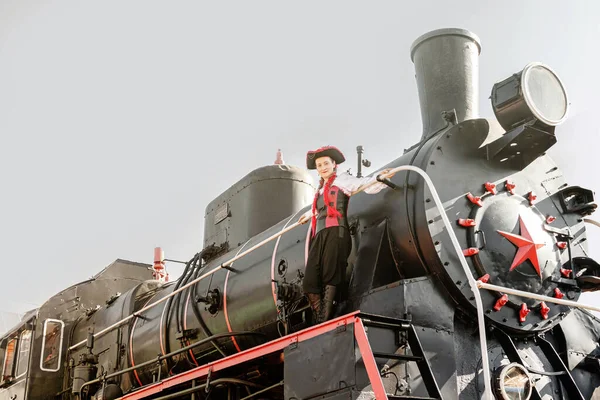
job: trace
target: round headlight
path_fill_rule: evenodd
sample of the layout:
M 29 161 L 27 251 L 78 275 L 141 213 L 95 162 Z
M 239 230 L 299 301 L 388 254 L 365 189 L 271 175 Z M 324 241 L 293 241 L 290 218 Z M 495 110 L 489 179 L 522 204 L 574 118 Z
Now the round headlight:
M 525 368 L 520 364 L 514 362 L 496 370 L 495 384 L 496 392 L 500 399 L 507 400 L 527 400 L 530 398 L 533 388 L 530 376 Z
M 497 119 L 504 129 L 508 131 L 514 127 L 535 119 L 548 126 L 557 126 L 566 119 L 568 110 L 568 100 L 566 91 L 559 77 L 549 67 L 539 63 L 530 63 L 520 72 L 494 85 L 492 89 L 492 106 Z

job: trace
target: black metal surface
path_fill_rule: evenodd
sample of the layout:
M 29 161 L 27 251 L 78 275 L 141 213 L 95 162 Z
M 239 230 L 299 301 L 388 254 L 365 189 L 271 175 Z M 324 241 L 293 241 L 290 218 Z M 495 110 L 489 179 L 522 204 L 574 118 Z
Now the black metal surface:
M 418 89 L 423 126 L 423 138 L 440 129 L 445 124 L 441 112 L 456 110 L 458 121 L 477 118 L 479 105 L 479 67 L 478 58 L 481 48 L 479 38 L 473 33 L 463 29 L 439 29 L 425 34 L 415 40 L 411 47 L 411 58 L 415 65 L 416 77 Z
M 359 315 L 366 327 L 370 326 L 394 331 L 395 332 L 406 332 L 406 340 L 413 355 L 382 353 L 377 350 L 377 344 L 371 344 L 374 355 L 378 358 L 386 357 L 390 359 L 412 361 L 416 362 L 428 394 L 434 398 L 439 399 L 443 398 L 438 384 L 435 378 L 430 364 L 425 354 L 417 333 L 410 320 L 389 317 L 389 316 L 361 313 Z
M 425 356 L 424 352 L 414 326 L 412 324 L 408 330 L 408 342 L 412 352 L 418 358 L 416 362 L 419 367 L 422 378 L 429 393 L 429 395 L 437 399 L 442 399 L 442 397 L 440 389 L 433 374 L 431 366 L 428 360 Z
M 420 361 L 424 358 L 423 357 L 410 355 L 399 354 L 385 353 L 377 352 L 373 352 L 374 358 L 389 359 L 399 360 L 412 361 Z
M 550 342 L 541 337 L 537 339 L 538 344 L 550 362 L 555 371 L 565 371 L 565 374 L 560 375 L 559 378 L 568 392 L 569 399 L 585 400 L 583 396 L 572 376 L 570 372 Z
M 494 335 L 500 343 L 509 360 L 520 364 L 525 365 L 514 343 L 509 335 L 499 329 L 494 329 Z M 534 384 L 533 385 L 531 397 L 531 400 L 542 400 L 542 399 L 538 390 Z
M 486 146 L 487 155 L 488 159 L 507 164 L 516 169 L 522 170 L 545 152 L 557 142 L 556 136 L 553 133 L 542 130 L 532 125 L 520 125 L 506 133 L 496 140 Z
M 355 363 L 354 325 L 348 325 L 341 331 L 331 331 L 293 346 L 288 346 L 284 351 L 285 364 L 284 369 L 284 389 L 285 399 L 290 400 L 311 398 L 354 386 L 356 382 L 354 367 Z
M 241 179 L 207 205 L 205 214 L 204 237 L 204 247 L 214 244 L 219 246 L 226 242 L 226 248 L 231 250 L 239 247 L 252 237 L 269 228 L 298 211 L 311 202 L 314 192 L 312 176 L 304 169 L 287 165 L 268 165 L 256 169 Z

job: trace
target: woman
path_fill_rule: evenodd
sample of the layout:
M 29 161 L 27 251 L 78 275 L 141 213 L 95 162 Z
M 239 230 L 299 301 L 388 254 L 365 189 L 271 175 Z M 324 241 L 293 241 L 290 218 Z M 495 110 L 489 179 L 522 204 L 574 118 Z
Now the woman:
M 376 181 L 377 174 L 368 178 L 357 178 L 345 173 L 337 174 L 337 165 L 344 162 L 345 158 L 339 149 L 333 146 L 325 146 L 313 151 L 308 151 L 306 160 L 308 169 L 316 169 L 320 177 L 320 184 L 313 201 L 312 209 L 299 218 L 299 223 L 303 224 L 311 220 L 312 230 L 311 241 L 303 284 L 303 289 L 314 312 L 316 323 L 320 323 L 330 319 L 333 313 L 333 303 L 341 285 L 345 285 L 345 275 L 347 260 L 351 250 L 351 241 L 347 219 L 347 211 L 350 195 L 361 186 Z M 388 186 L 382 183 L 376 183 L 363 191 L 373 194 Z M 387 174 L 391 170 L 385 169 L 378 174 Z

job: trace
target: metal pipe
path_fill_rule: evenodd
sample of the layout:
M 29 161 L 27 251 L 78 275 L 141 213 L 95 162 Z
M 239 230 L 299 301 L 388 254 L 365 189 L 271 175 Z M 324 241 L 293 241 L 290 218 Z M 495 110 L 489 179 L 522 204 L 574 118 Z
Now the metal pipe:
M 196 392 L 208 386 L 205 382 L 204 384 L 197 386 L 181 391 L 160 397 L 153 399 L 156 400 L 169 400 L 169 399 L 181 397 L 181 396 Z M 221 378 L 210 382 L 211 386 L 215 385 L 219 385 L 223 383 L 229 383 L 240 384 L 248 386 L 257 387 L 262 387 L 252 382 L 242 380 L 234 378 Z
M 261 394 L 270 390 L 276 387 L 283 385 L 285 383 L 282 381 L 273 385 L 260 390 L 252 394 L 241 399 L 242 400 L 246 400 L 251 398 L 259 394 Z
M 147 305 L 138 311 L 98 332 L 99 333 L 94 334 L 94 338 L 97 338 L 124 324 L 133 318 L 138 316 L 142 313 L 165 301 L 178 293 L 199 282 L 205 278 L 222 269 L 227 267 L 244 256 L 296 227 L 301 224 L 297 222 L 262 241 L 224 263 L 205 273 L 199 277 L 182 286 L 168 295 L 154 302 Z M 69 351 L 74 350 L 86 343 L 86 339 L 69 347 Z
M 600 312 L 600 307 L 592 306 L 569 300 L 565 300 L 532 293 L 504 287 L 490 284 L 479 281 L 477 281 L 477 286 L 482 289 L 486 289 L 488 290 L 530 298 L 542 301 L 554 303 L 573 307 L 582 308 L 594 311 Z
M 477 282 L 474 278 L 469 268 L 457 238 L 450 222 L 447 216 L 442 202 L 432 181 L 426 172 L 419 168 L 411 165 L 405 165 L 394 168 L 385 174 L 380 174 L 377 178 L 384 178 L 401 171 L 412 171 L 418 173 L 425 181 L 430 191 L 443 222 L 461 263 L 463 269 L 475 298 L 477 310 L 479 332 L 484 382 L 484 394 L 482 399 L 487 400 L 493 400 L 494 398 L 490 386 L 491 379 L 490 374 L 489 361 L 487 351 L 487 344 L 482 301 Z M 358 188 L 352 195 L 356 194 L 379 182 L 373 181 Z
M 79 397 L 82 398 L 81 395 L 83 391 L 83 388 L 88 386 L 132 371 L 161 361 L 165 359 L 181 353 L 186 352 L 198 346 L 209 342 L 216 339 L 234 336 L 240 336 L 251 335 L 264 336 L 264 334 L 259 332 L 227 332 L 225 333 L 217 334 L 201 340 L 192 344 L 172 352 L 133 366 L 93 380 L 84 383 L 79 390 Z

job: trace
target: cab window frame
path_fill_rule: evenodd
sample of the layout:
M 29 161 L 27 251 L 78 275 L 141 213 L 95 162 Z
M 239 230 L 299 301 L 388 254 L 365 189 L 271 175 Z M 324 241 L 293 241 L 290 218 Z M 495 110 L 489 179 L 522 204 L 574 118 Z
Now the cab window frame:
M 14 379 L 20 378 L 28 372 L 29 368 L 29 364 L 31 356 L 31 348 L 33 335 L 33 331 L 30 329 L 25 329 L 18 334 L 17 346 L 14 357 L 15 359 L 13 363 L 14 365 L 13 371 L 15 376 Z M 21 356 L 22 350 L 22 346 L 28 345 L 26 357 L 22 358 Z M 22 361 L 25 365 L 24 371 L 19 371 L 22 365 Z M 28 334 L 30 336 L 24 340 L 24 335 Z
M 40 355 L 40 362 L 39 366 L 40 370 L 47 372 L 57 372 L 61 369 L 62 353 L 62 348 L 64 337 L 64 329 L 65 325 L 62 320 L 48 318 L 44 322 L 42 337 L 42 345 Z M 53 366 L 55 362 L 56 368 L 48 368 L 44 366 L 44 362 L 46 357 L 46 348 L 47 340 L 48 331 L 48 326 L 51 324 L 59 324 L 60 326 L 58 346 L 56 349 L 58 351 L 57 359 L 53 364 Z
M 2 372 L 0 376 L 0 384 L 4 386 L 15 379 L 15 369 L 16 359 L 15 357 L 18 346 L 18 336 L 12 336 L 12 335 L 6 338 L 6 344 L 3 357 L 2 364 Z M 13 348 L 9 350 L 12 342 L 14 342 Z M 10 358 L 10 362 L 8 362 L 9 356 Z M 7 366 L 9 370 L 7 372 Z

